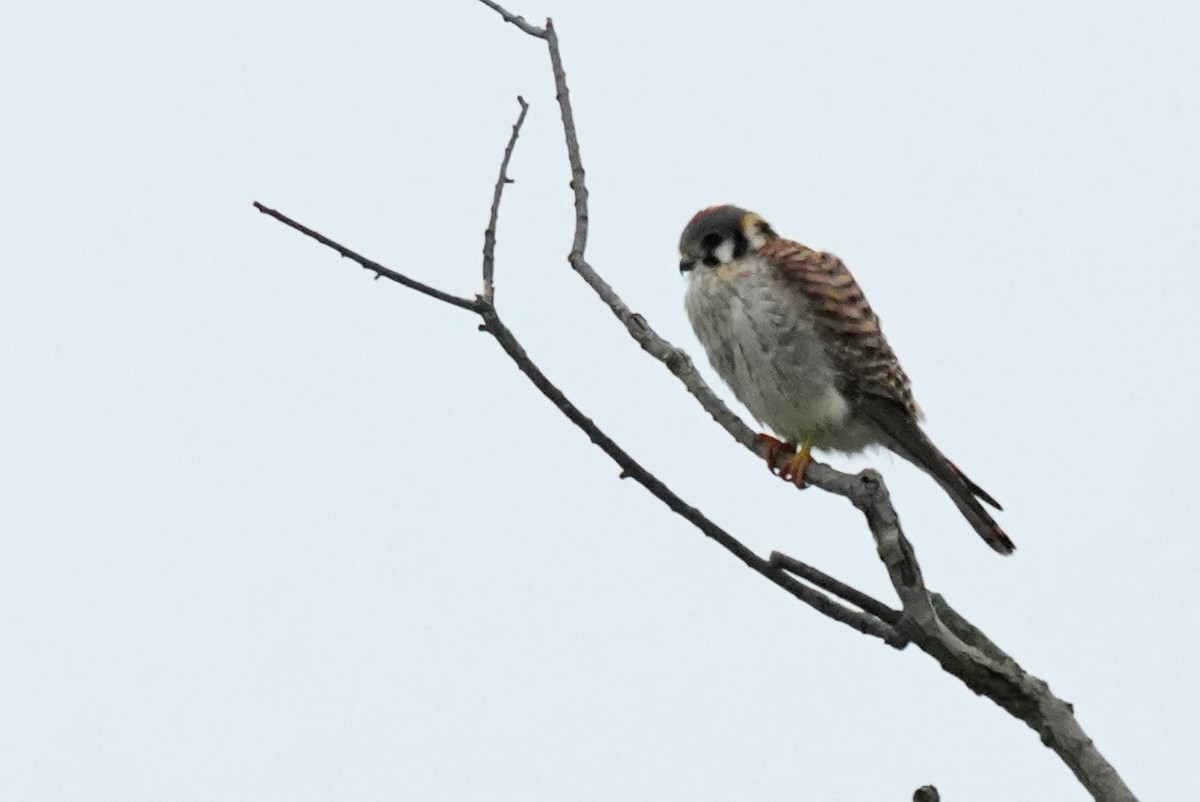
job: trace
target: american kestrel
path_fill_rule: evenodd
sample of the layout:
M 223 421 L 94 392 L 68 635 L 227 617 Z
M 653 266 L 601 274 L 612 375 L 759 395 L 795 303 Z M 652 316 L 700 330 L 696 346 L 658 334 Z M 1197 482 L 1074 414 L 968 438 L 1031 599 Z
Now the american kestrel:
M 780 237 L 761 216 L 734 206 L 724 205 L 705 209 L 694 216 L 682 232 L 680 271 L 687 274 L 686 311 L 714 369 L 755 417 L 787 442 L 761 434 L 770 445 L 768 463 L 770 468 L 780 447 L 800 448 L 779 475 L 802 487 L 813 447 L 851 453 L 880 444 L 932 475 L 987 544 L 1003 555 L 1016 548 L 980 502 L 1000 510 L 1000 505 L 944 456 L 919 427 L 922 414 L 913 397 L 910 382 L 883 334 L 878 319 L 847 267 L 836 257 Z

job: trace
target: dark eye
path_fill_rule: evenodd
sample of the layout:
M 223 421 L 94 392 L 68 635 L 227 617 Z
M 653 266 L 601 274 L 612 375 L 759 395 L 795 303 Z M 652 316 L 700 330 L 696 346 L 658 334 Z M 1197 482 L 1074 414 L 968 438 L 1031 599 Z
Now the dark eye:
M 722 241 L 722 239 L 720 235 L 714 232 L 706 235 L 702 238 L 701 243 L 702 246 L 705 251 L 710 253 L 718 248 Z

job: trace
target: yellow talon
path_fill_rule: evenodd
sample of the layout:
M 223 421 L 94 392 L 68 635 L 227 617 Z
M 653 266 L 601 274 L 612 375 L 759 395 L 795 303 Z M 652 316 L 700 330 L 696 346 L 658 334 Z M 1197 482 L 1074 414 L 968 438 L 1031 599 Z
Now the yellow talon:
M 799 488 L 806 488 L 805 475 L 807 470 L 812 461 L 811 451 L 813 446 L 812 437 L 807 437 L 804 442 L 802 448 L 785 465 L 779 473 L 780 477 L 793 483 Z

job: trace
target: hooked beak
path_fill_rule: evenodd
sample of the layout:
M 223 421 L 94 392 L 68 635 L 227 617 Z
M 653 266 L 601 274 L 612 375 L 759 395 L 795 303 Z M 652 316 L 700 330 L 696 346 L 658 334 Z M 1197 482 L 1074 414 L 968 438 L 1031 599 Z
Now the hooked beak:
M 686 253 L 684 253 L 679 266 L 680 273 L 684 274 L 692 271 L 697 260 Z

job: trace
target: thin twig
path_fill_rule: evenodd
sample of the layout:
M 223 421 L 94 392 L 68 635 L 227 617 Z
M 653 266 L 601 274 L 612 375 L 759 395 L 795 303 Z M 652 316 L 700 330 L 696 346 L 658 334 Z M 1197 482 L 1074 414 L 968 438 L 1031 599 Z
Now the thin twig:
M 570 166 L 575 218 L 572 247 L 568 257 L 569 264 L 601 298 L 640 346 L 669 369 L 708 413 L 737 441 L 760 457 L 768 455 L 764 443 L 724 402 L 702 378 L 687 353 L 657 334 L 640 314 L 633 312 L 614 290 L 587 261 L 585 255 L 589 226 L 588 194 L 585 171 L 558 38 L 552 20 L 548 20 L 545 29 L 526 30 L 528 26 L 517 25 L 532 36 L 546 41 Z M 806 475 L 810 483 L 828 491 L 826 471 L 833 471 L 820 463 L 813 463 Z M 520 18 L 490 0 L 479 0 L 510 22 Z M 789 456 L 780 449 L 776 467 L 783 467 Z
M 478 311 L 478 301 L 460 297 L 437 289 L 389 269 L 378 263 L 354 253 L 345 247 L 279 212 L 256 201 L 252 204 L 258 211 L 275 219 L 336 251 L 344 258 L 350 258 L 366 269 L 375 273 L 377 278 L 382 276 L 435 299 L 457 307 L 471 311 Z
M 867 594 L 852 587 L 810 565 L 777 551 L 773 551 L 769 558 L 770 562 L 805 580 L 811 584 L 827 591 L 858 607 L 862 610 L 894 626 L 900 623 L 902 612 L 894 609 Z
M 894 628 L 869 614 L 848 608 L 801 582 L 780 567 L 761 557 L 682 499 L 620 447 L 577 407 L 547 378 L 530 358 L 513 333 L 504 325 L 493 304 L 480 297 L 470 302 L 418 283 L 363 256 L 275 211 L 259 207 L 264 212 L 379 275 L 448 303 L 466 308 L 479 314 L 483 321 L 481 329 L 492 335 L 517 366 L 554 405 L 620 466 L 623 475 L 635 480 L 676 513 L 687 520 L 754 570 L 821 613 L 854 629 L 901 648 L 903 640 Z
M 564 133 L 568 144 L 568 158 L 571 170 L 570 186 L 574 195 L 575 218 L 575 230 L 569 258 L 573 265 L 576 259 L 582 259 L 586 248 L 589 222 L 588 193 L 570 97 L 556 32 L 552 20 L 548 18 L 545 29 L 545 37 L 548 47 Z
M 493 282 L 495 258 L 496 237 L 499 209 L 504 186 L 512 181 L 506 173 L 529 107 L 523 97 L 517 96 L 521 110 L 512 128 L 512 132 L 505 149 L 494 191 L 489 220 L 484 239 L 482 270 L 484 299 L 490 302 L 494 300 L 494 287 Z
M 481 328 L 493 336 L 518 367 L 551 402 L 622 468 L 622 476 L 632 478 L 661 500 L 672 510 L 686 519 L 753 569 L 818 611 L 859 631 L 879 638 L 899 648 L 903 640 L 895 628 L 866 613 L 848 608 L 801 582 L 781 568 L 765 560 L 683 500 L 621 448 L 567 398 L 535 365 L 511 331 L 504 325 L 491 301 L 481 296 L 471 301 L 457 297 L 415 281 L 362 256 L 324 235 L 256 202 L 256 208 L 381 276 L 440 300 L 476 312 L 484 320 Z M 506 150 L 497 189 L 502 188 L 505 169 L 527 107 L 522 101 L 522 110 Z M 497 190 L 493 203 L 493 217 L 498 216 L 502 194 Z M 485 244 L 485 275 L 490 254 Z
M 485 5 L 491 8 L 501 15 L 505 22 L 512 24 L 531 36 L 544 39 L 546 38 L 546 31 L 530 24 L 523 17 L 515 15 L 509 12 L 497 3 L 490 0 L 479 0 Z

